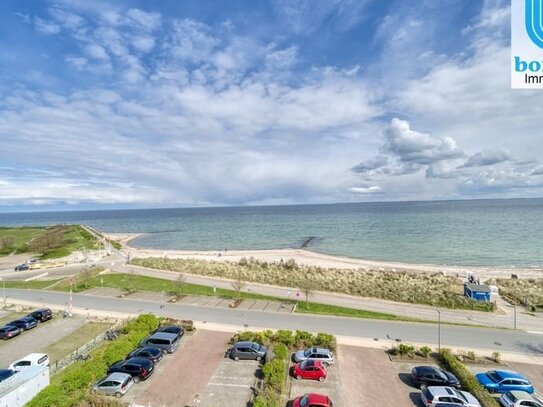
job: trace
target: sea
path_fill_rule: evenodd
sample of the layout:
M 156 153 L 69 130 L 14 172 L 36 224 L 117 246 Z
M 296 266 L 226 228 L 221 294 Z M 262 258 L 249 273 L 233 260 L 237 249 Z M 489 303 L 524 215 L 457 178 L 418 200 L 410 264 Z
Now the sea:
M 0 226 L 71 224 L 86 224 L 105 232 L 146 233 L 130 243 L 140 248 L 204 250 L 303 248 L 317 252 L 372 260 L 441 265 L 509 267 L 543 267 L 543 199 L 509 199 L 505 200 L 483 200 L 363 203 L 275 206 L 118 210 L 18 213 L 0 213 Z

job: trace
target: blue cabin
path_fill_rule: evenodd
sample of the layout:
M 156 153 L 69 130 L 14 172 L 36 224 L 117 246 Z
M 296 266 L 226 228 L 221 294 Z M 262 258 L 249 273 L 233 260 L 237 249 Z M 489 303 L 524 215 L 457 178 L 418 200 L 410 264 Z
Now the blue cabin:
M 491 289 L 488 285 L 471 283 L 464 283 L 464 295 L 474 300 L 479 301 L 483 301 L 490 302 Z

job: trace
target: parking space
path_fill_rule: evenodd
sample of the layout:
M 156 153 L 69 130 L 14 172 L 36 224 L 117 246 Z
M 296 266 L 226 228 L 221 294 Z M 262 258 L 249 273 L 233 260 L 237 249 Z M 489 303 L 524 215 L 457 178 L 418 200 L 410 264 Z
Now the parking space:
M 209 382 L 211 382 L 217 368 L 223 359 L 232 333 L 201 330 L 192 335 L 186 335 L 181 341 L 180 347 L 175 353 L 165 356 L 162 361 L 158 364 L 154 373 L 149 379 L 134 386 L 125 397 L 125 401 L 130 401 L 136 404 L 166 407 L 194 405 L 196 400 L 200 399 Z
M 334 364 L 330 366 L 326 369 L 327 373 L 327 378 L 322 383 L 317 380 L 298 380 L 291 378 L 289 399 L 292 399 L 296 397 L 301 396 L 307 393 L 318 393 L 327 395 L 333 402 L 334 406 L 341 407 L 345 405 L 342 400 L 340 378 L 340 370 L 339 365 L 342 361 L 336 360 Z
M 224 358 L 220 363 L 200 398 L 199 406 L 204 407 L 213 407 L 217 406 L 226 407 L 242 407 L 247 405 L 247 403 L 251 398 L 257 381 L 257 377 L 260 367 L 258 362 L 254 361 L 234 361 L 230 359 Z
M 69 335 L 83 326 L 87 320 L 82 316 L 75 316 L 71 318 L 62 318 L 56 317 L 52 320 L 38 325 L 37 327 L 23 333 L 15 338 L 4 341 L 0 341 L 0 368 L 6 367 L 12 362 L 30 353 L 42 352 L 50 345 Z
M 543 368 L 541 365 L 535 364 L 520 363 L 508 362 L 508 370 L 512 370 L 523 374 L 531 381 L 534 386 L 536 391 L 539 395 L 543 395 Z M 483 371 L 483 369 L 480 370 Z
M 381 349 L 365 348 L 342 345 L 338 347 L 337 355 L 339 360 L 339 367 L 341 390 L 344 407 L 372 406 L 377 405 L 381 407 L 407 407 L 421 407 L 420 396 L 420 391 L 410 385 L 409 373 L 414 364 L 391 362 L 385 352 Z

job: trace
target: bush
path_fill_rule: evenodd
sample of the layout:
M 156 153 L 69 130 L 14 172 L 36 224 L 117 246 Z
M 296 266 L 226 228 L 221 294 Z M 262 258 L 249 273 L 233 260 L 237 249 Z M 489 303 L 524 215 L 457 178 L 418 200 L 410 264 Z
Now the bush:
M 426 346 L 424 346 L 419 349 L 419 352 L 424 358 L 428 358 L 431 352 L 432 351 L 430 347 Z
M 334 336 L 329 334 L 323 333 L 318 333 L 315 338 L 314 341 L 314 346 L 316 346 L 330 349 L 331 350 L 335 351 L 336 347 L 336 340 Z
M 442 361 L 446 369 L 450 371 L 459 379 L 460 383 L 465 390 L 469 392 L 478 399 L 482 407 L 499 407 L 497 402 L 480 384 L 468 368 L 455 357 L 449 349 L 443 349 L 441 352 Z
M 400 355 L 405 356 L 414 357 L 415 351 L 415 347 L 411 345 L 402 343 L 398 346 L 398 352 Z
M 494 362 L 499 363 L 501 362 L 501 354 L 498 352 L 496 351 L 492 353 L 491 357 Z
M 476 355 L 474 351 L 468 351 L 466 355 L 467 358 L 473 361 L 476 360 Z
M 105 375 L 107 367 L 112 363 L 125 357 L 127 353 L 137 346 L 142 339 L 158 327 L 159 319 L 152 315 L 140 315 L 137 319 L 127 322 L 121 331 L 121 335 L 115 341 L 106 343 L 93 351 L 89 360 L 82 362 L 76 362 L 55 376 L 54 383 L 43 390 L 31 401 L 25 406 L 30 407 L 74 407 L 88 399 L 87 406 L 116 406 L 116 404 L 96 404 L 98 399 L 89 398 L 88 389 L 94 381 Z
M 288 330 L 278 330 L 273 337 L 273 341 L 281 343 L 288 347 L 292 346 L 294 343 L 295 337 L 293 336 L 293 332 Z
M 305 347 L 309 347 L 311 345 L 309 344 L 313 342 L 313 335 L 306 331 L 302 331 L 298 330 L 295 332 L 295 336 L 294 339 L 297 346 L 305 348 Z
M 289 350 L 285 344 L 282 343 L 276 344 L 273 349 L 274 356 L 282 360 L 288 360 L 289 358 Z

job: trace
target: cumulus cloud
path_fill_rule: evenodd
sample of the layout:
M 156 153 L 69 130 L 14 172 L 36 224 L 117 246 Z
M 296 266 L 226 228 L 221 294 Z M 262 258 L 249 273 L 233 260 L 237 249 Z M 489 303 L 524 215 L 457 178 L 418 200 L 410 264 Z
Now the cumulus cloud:
M 385 156 L 378 155 L 378 156 L 365 160 L 354 166 L 351 170 L 356 173 L 364 173 L 381 168 L 387 165 L 389 159 Z
M 505 150 L 501 149 L 489 150 L 486 149 L 469 157 L 463 167 L 476 167 L 487 166 L 496 164 L 511 160 L 512 158 L 509 152 Z

